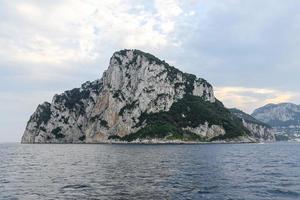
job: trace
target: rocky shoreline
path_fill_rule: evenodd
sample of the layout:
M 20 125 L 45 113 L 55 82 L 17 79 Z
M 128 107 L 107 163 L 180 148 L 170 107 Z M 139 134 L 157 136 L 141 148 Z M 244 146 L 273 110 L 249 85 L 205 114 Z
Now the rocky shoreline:
M 148 140 L 137 140 L 129 142 L 128 141 L 124 141 L 112 140 L 99 142 L 89 143 L 79 143 L 81 142 L 75 143 L 51 143 L 53 142 L 45 143 L 21 143 L 24 144 L 123 144 L 127 145 L 134 144 L 140 144 L 159 145 L 164 144 L 168 145 L 173 144 L 217 144 L 244 144 L 259 143 L 263 143 L 260 141 L 255 141 L 250 139 L 252 138 L 245 138 L 242 140 L 223 140 L 207 142 L 203 141 L 192 141 L 172 140 L 158 140 L 154 139 Z M 265 143 L 272 143 L 272 141 L 268 141 Z

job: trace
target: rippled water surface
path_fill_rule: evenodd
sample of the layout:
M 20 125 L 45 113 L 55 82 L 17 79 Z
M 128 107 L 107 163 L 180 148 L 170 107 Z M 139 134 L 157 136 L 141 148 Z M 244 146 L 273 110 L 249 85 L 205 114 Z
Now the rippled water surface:
M 275 143 L 273 144 L 220 144 L 198 145 L 40 145 L 0 144 L 0 199 L 251 199 L 255 200 L 262 199 L 300 199 L 300 143 Z

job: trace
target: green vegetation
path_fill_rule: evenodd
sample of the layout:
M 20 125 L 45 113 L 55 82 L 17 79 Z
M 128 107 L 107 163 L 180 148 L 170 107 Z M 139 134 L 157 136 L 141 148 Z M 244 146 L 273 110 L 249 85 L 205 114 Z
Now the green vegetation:
M 90 93 L 89 90 L 82 90 L 81 92 L 79 88 L 76 88 L 69 91 L 66 91 L 67 101 L 65 102 L 65 106 L 70 109 L 74 108 L 76 104 L 82 105 L 83 103 L 81 101 L 82 99 L 86 99 L 89 98 Z
M 154 88 L 150 89 L 148 89 L 144 88 L 143 91 L 147 93 L 150 93 L 155 91 L 155 89 Z
M 114 58 L 115 58 L 120 66 L 122 63 L 120 58 L 115 56 Z
M 100 125 L 104 127 L 109 128 L 108 123 L 106 120 L 100 120 Z
M 188 131 L 184 131 L 170 124 L 155 124 L 153 125 L 149 125 L 135 133 L 121 137 L 117 135 L 113 135 L 108 137 L 108 139 L 118 140 L 131 142 L 137 139 L 154 139 L 152 138 L 161 139 L 173 140 L 190 141 L 205 141 L 204 139 L 194 133 L 192 133 Z
M 247 122 L 250 123 L 259 125 L 264 126 L 270 128 L 271 128 L 270 126 L 256 119 L 250 115 L 249 115 L 238 109 L 234 108 L 230 109 L 229 109 L 231 113 L 232 113 L 238 117 L 238 118 L 243 119 Z
M 185 83 L 185 90 L 186 94 L 192 95 L 194 88 L 194 83 L 197 78 L 195 75 L 185 73 L 184 75 L 185 75 L 184 77 L 186 78 Z
M 103 83 L 99 80 L 97 80 L 92 82 L 88 81 L 86 82 L 81 85 L 81 89 L 84 90 L 89 90 L 95 92 L 97 94 L 99 94 L 102 89 L 103 85 Z
M 84 135 L 80 137 L 79 138 L 80 141 L 84 141 L 86 138 L 86 136 Z
M 61 129 L 62 128 L 58 127 L 54 129 L 50 132 L 55 136 L 56 139 L 63 138 L 66 136 L 62 134 L 61 133 Z
M 50 120 L 51 116 L 51 109 L 50 111 L 51 104 L 47 102 L 44 103 L 38 106 L 37 110 L 38 110 L 42 111 L 38 113 L 38 116 L 34 116 L 35 115 L 31 116 L 30 121 L 32 121 L 34 117 L 38 118 L 37 119 L 36 121 L 37 123 L 37 127 L 38 127 L 43 123 L 45 124 Z
M 138 56 L 139 55 L 134 55 L 133 59 L 128 63 L 125 65 L 125 69 L 126 68 L 128 69 L 130 65 L 132 65 L 136 63 Z M 118 53 L 123 56 L 126 56 L 126 52 L 129 50 L 126 49 L 122 50 L 121 50 L 115 53 Z M 120 58 L 116 56 L 113 57 L 117 60 L 117 61 L 119 65 L 122 65 L 122 62 Z
M 113 98 L 117 98 L 120 102 L 121 101 L 125 100 L 125 98 L 121 90 L 116 90 L 114 94 L 113 93 Z
M 39 127 L 39 131 L 40 129 L 41 131 L 46 132 L 46 129 L 43 127 Z
M 116 135 L 112 135 L 107 138 L 109 139 L 116 140 L 120 140 L 122 138 L 120 136 Z
M 134 101 L 130 104 L 128 104 L 121 108 L 120 112 L 119 113 L 120 116 L 122 116 L 126 110 L 131 110 L 135 107 L 137 102 L 139 101 L 137 100 Z
M 203 142 L 208 141 L 204 138 L 203 138 L 200 136 L 194 133 L 187 131 L 181 131 L 183 130 L 180 131 L 176 133 L 174 133 L 166 137 L 167 140 L 173 140 L 190 141 L 201 141 Z
M 134 50 L 134 54 L 136 54 L 141 55 L 145 57 L 149 60 L 150 64 L 152 63 L 161 64 L 166 64 L 168 65 L 166 62 L 161 60 L 153 55 L 149 53 L 144 52 L 139 50 Z
M 82 100 L 84 99 L 88 99 L 90 94 L 90 91 L 88 90 L 80 90 L 80 88 L 77 88 L 70 90 L 60 95 L 57 95 L 56 99 L 56 103 L 60 103 L 64 102 L 65 107 L 66 107 L 71 110 L 73 109 L 76 113 L 81 114 L 82 114 L 86 111 L 84 111 L 84 106 Z
M 65 124 L 68 124 L 69 117 L 65 118 L 63 115 L 62 118 Z
M 166 136 L 171 134 L 174 133 L 174 134 L 178 132 L 177 128 L 170 124 L 167 123 L 163 124 L 152 124 L 148 125 L 135 133 L 127 135 L 122 138 L 122 140 L 128 141 L 132 141 L 138 139 L 138 138 L 143 139 L 159 138 L 160 139 L 165 138 Z
M 101 116 L 99 115 L 100 114 L 96 115 L 90 118 L 90 121 L 94 122 Z
M 225 135 L 214 138 L 212 140 L 233 138 L 248 134 L 249 132 L 243 125 L 240 119 L 234 116 L 229 110 L 225 108 L 221 102 L 217 101 L 214 103 L 207 102 L 200 97 L 190 95 L 186 95 L 184 98 L 173 104 L 169 111 L 156 113 L 143 113 L 140 117 L 139 122 L 136 127 L 139 127 L 144 123 L 148 124 L 145 127 L 135 133 L 125 136 L 120 140 L 131 141 L 138 139 L 147 139 L 154 138 L 163 139 L 163 138 L 172 140 L 176 139 L 183 140 L 204 141 L 204 139 L 197 135 L 188 131 L 181 130 L 185 127 L 196 127 L 207 122 L 211 125 L 220 125 L 225 128 L 226 133 Z

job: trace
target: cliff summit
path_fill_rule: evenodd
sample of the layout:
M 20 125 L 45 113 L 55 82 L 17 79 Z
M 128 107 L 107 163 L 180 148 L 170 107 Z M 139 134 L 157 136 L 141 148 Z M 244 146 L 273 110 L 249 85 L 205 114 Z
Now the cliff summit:
M 94 81 L 84 83 L 80 88 L 76 88 L 54 96 L 51 103 L 46 102 L 38 106 L 28 122 L 21 143 L 85 143 L 120 142 L 124 141 L 128 142 L 157 141 L 239 141 L 254 142 L 263 140 L 269 137 L 262 137 L 258 134 L 253 134 L 247 125 L 238 117 L 225 108 L 221 102 L 215 98 L 212 85 L 203 79 L 191 74 L 184 73 L 152 55 L 138 50 L 122 50 L 114 53 L 110 60 L 109 67 L 103 74 L 102 78 Z

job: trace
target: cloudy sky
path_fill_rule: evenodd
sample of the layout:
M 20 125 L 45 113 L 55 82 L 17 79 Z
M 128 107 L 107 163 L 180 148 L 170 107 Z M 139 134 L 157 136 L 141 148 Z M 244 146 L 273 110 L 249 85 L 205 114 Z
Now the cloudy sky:
M 107 68 L 110 57 L 114 51 L 126 48 L 135 48 L 152 53 L 180 69 L 206 79 L 214 85 L 216 96 L 225 103 L 226 107 L 237 107 L 249 113 L 254 109 L 267 103 L 292 102 L 299 104 L 300 100 L 300 65 L 300 0 L 187 0 L 183 1 L 171 0 L 111 0 L 107 1 L 77 0 L 0 0 L 0 142 L 19 141 L 29 118 L 38 104 L 44 101 L 50 101 L 53 95 L 78 86 L 85 81 L 100 78 L 103 71 Z

